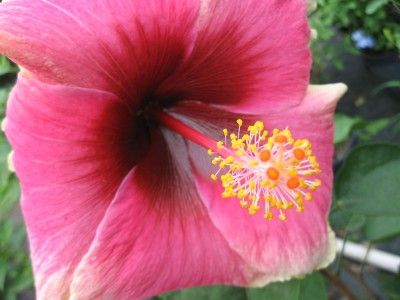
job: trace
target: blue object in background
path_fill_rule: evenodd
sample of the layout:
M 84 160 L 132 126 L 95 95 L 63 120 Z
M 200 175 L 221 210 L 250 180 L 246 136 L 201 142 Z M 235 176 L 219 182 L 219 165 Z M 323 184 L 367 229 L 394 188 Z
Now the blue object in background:
M 375 39 L 371 36 L 367 34 L 364 30 L 360 29 L 361 30 L 357 30 L 352 33 L 352 39 L 358 49 L 371 49 L 375 47 L 376 43 Z

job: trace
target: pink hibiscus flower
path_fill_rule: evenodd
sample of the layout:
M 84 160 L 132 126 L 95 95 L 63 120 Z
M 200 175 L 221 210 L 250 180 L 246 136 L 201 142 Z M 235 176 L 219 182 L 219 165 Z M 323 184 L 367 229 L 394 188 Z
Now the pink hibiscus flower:
M 21 183 L 23 212 L 27 224 L 38 299 L 129 299 L 142 298 L 175 289 L 197 285 L 228 284 L 243 286 L 258 286 L 304 274 L 327 265 L 334 256 L 332 233 L 328 230 L 327 219 L 331 196 L 332 116 L 336 102 L 345 89 L 344 85 L 308 86 L 310 68 L 309 37 L 305 4 L 299 0 L 165 0 L 97 1 L 65 0 L 12 0 L 0 5 L 0 51 L 21 65 L 21 73 L 9 100 L 5 130 L 14 150 L 13 163 Z M 205 146 L 212 148 L 217 155 L 212 161 L 225 160 L 246 139 L 240 134 L 230 142 L 216 144 L 240 117 L 248 125 L 258 121 L 252 141 L 261 161 L 273 160 L 276 165 L 261 169 L 271 181 L 252 190 L 251 177 L 240 192 L 239 169 L 225 172 L 224 188 L 209 177 L 218 178 L 218 168 L 211 164 Z M 266 215 L 255 213 L 261 208 L 250 195 L 255 189 L 268 200 L 263 206 Z M 273 132 L 270 145 L 263 149 L 264 127 Z M 311 190 L 313 201 L 301 204 L 301 195 L 307 188 Z M 221 193 L 228 197 L 246 193 L 241 201 L 222 199 Z M 301 176 L 308 172 L 313 178 L 310 184 Z M 298 161 L 285 157 L 293 152 Z

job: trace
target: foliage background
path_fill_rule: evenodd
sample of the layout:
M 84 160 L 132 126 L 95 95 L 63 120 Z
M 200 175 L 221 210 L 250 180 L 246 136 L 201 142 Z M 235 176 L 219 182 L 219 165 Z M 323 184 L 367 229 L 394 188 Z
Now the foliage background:
M 335 119 L 335 189 L 330 221 L 337 235 L 343 238 L 367 244 L 400 255 L 400 194 L 398 187 L 400 180 L 400 73 L 386 71 L 400 68 L 397 49 L 400 49 L 400 23 L 396 14 L 398 1 L 388 0 L 318 0 L 318 8 L 311 13 L 310 22 L 319 34 L 312 44 L 314 55 L 313 82 L 318 83 L 343 81 L 350 85 L 350 91 L 339 106 Z M 400 299 L 400 276 L 383 272 L 366 265 L 352 262 L 340 256 L 335 263 L 326 270 L 284 283 L 274 283 L 262 289 L 250 289 L 227 287 L 217 287 L 195 288 L 159 296 L 154 299 L 180 299 L 276 299 L 285 300 L 308 299 L 340 299 L 344 296 L 350 299 Z M 33 299 L 31 266 L 27 252 L 26 235 L 18 205 L 19 189 L 17 180 L 7 167 L 7 156 L 11 150 L 2 132 L 0 138 L 0 299 Z M 15 78 L 18 68 L 4 57 L 0 57 L 0 120 L 4 117 L 6 100 Z M 365 61 L 365 54 L 380 54 L 384 50 L 395 51 L 398 65 L 387 65 L 384 61 L 377 64 L 385 70 L 385 76 L 376 75 L 376 66 L 371 68 Z M 367 53 L 352 45 L 351 32 L 361 28 L 376 38 L 378 46 Z M 364 77 L 372 81 L 372 85 L 365 85 Z

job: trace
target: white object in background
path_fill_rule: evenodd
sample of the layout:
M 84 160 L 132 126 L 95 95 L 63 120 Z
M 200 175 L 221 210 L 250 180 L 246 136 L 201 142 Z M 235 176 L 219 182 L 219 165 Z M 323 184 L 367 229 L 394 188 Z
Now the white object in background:
M 349 241 L 345 241 L 341 239 L 337 238 L 336 240 L 337 244 L 337 252 L 348 258 L 353 259 L 360 262 L 365 262 L 371 265 L 381 269 L 387 271 L 397 274 L 400 270 L 400 256 L 388 253 Z

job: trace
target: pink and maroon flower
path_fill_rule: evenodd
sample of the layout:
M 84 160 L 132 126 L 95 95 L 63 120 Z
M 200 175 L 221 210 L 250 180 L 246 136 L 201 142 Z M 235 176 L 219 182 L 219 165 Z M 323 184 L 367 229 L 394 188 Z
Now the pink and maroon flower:
M 167 291 L 196 285 L 229 284 L 244 286 L 258 286 L 304 274 L 325 266 L 332 260 L 334 253 L 327 217 L 331 199 L 332 117 L 336 102 L 346 88 L 342 85 L 308 86 L 310 68 L 309 35 L 304 2 L 299 0 L 162 0 L 91 1 L 69 0 L 13 0 L 0 4 L 0 51 L 21 65 L 21 72 L 8 103 L 6 133 L 14 149 L 13 163 L 21 183 L 23 212 L 27 224 L 38 299 L 130 299 L 147 297 Z M 215 169 L 202 145 L 214 149 L 223 129 L 232 127 L 240 117 L 248 124 L 257 120 L 263 122 L 268 130 L 289 128 L 295 139 L 307 139 L 318 162 L 320 187 L 313 192 L 313 201 L 306 203 L 302 214 L 288 209 L 287 218 L 265 220 L 261 214 L 249 215 L 236 200 L 222 200 L 223 187 L 209 178 Z M 292 189 L 301 188 L 298 177 L 288 187 Z

